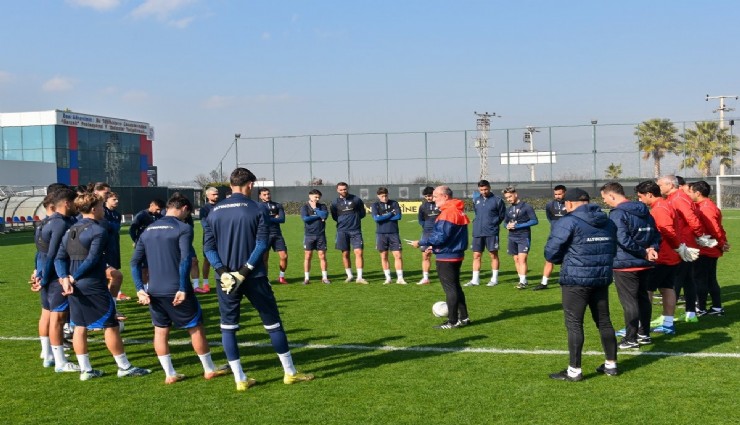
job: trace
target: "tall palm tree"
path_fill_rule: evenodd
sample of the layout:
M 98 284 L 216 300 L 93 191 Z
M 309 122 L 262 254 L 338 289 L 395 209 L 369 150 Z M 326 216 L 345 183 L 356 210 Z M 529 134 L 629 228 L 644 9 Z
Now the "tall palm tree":
M 736 137 L 729 134 L 728 129 L 720 127 L 717 121 L 696 122 L 696 129 L 688 129 L 681 135 L 685 144 L 684 149 L 686 153 L 685 158 L 681 161 L 680 168 L 688 168 L 697 167 L 704 178 L 710 175 L 713 160 L 718 156 L 720 165 L 725 166 L 731 165 L 732 158 L 738 149 L 735 146 Z
M 677 137 L 677 130 L 672 122 L 668 119 L 655 118 L 643 122 L 637 125 L 634 135 L 637 136 L 637 143 L 638 147 L 643 153 L 642 158 L 646 160 L 652 157 L 654 161 L 654 174 L 656 179 L 661 176 L 660 162 L 667 153 L 675 153 L 679 141 Z

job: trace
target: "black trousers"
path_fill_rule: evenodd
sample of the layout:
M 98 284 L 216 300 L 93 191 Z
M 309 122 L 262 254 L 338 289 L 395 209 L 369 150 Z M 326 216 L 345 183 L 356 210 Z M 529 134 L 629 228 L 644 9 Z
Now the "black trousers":
M 459 320 L 469 319 L 465 295 L 460 284 L 460 272 L 462 261 L 451 262 L 447 261 L 442 261 L 436 260 L 437 274 L 446 296 L 446 301 L 448 308 L 448 322 L 455 324 Z
M 607 360 L 617 361 L 617 346 L 615 334 L 610 317 L 608 295 L 608 286 L 591 287 L 579 286 L 561 286 L 563 307 L 566 327 L 568 336 L 569 366 L 580 369 L 584 340 L 583 323 L 587 305 L 591 311 L 592 319 L 599 329 L 602 346 Z
M 688 262 L 682 261 L 676 268 L 674 284 L 674 288 L 677 299 L 681 293 L 681 289 L 683 288 L 685 301 L 686 312 L 695 312 L 696 304 L 696 288 L 694 280 L 694 262 Z
M 636 271 L 614 271 L 614 280 L 620 302 L 623 308 L 626 333 L 625 338 L 629 341 L 636 342 L 637 334 L 649 336 L 651 316 L 652 312 L 652 304 L 648 296 L 648 288 L 651 269 Z
M 717 266 L 718 258 L 700 256 L 694 263 L 694 280 L 696 284 L 697 298 L 697 309 L 703 310 L 707 310 L 707 301 L 708 295 L 712 297 L 712 307 L 722 308 L 721 295 L 721 291 L 717 279 Z

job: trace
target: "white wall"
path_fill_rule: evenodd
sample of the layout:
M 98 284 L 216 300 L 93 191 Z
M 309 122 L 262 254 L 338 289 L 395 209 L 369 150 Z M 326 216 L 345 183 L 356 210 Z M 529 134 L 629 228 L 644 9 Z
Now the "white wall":
M 26 186 L 46 186 L 57 181 L 57 172 L 55 163 L 49 163 L 25 161 L 20 161 L 0 160 L 0 186 L 11 186 L 15 185 Z

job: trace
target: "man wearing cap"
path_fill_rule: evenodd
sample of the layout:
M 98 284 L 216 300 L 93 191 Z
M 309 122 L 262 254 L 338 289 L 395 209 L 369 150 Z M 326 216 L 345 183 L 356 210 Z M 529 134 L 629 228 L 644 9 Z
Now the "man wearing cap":
M 555 264 L 562 264 L 559 281 L 562 293 L 562 302 L 568 336 L 569 365 L 567 369 L 549 375 L 552 379 L 568 381 L 583 381 L 581 366 L 582 349 L 584 342 L 583 323 L 586 307 L 590 308 L 593 319 L 598 327 L 605 356 L 605 362 L 596 369 L 597 373 L 603 373 L 609 376 L 617 375 L 617 344 L 609 312 L 608 287 L 613 278 L 612 267 L 616 252 L 616 227 L 598 205 L 590 204 L 590 195 L 581 189 L 577 188 L 568 191 L 564 197 L 567 215 L 554 224 L 545 247 L 545 259 Z

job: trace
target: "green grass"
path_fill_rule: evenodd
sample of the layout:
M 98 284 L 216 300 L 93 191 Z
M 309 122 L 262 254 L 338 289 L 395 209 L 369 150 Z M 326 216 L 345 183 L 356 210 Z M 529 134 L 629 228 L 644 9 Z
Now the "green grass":
M 681 423 L 689 420 L 714 423 L 739 423 L 740 358 L 619 354 L 620 377 L 597 376 L 594 370 L 602 361 L 601 355 L 584 355 L 584 383 L 553 382 L 546 376 L 567 366 L 567 354 L 536 354 L 532 350 L 567 350 L 559 289 L 535 292 L 515 290 L 516 276 L 511 258 L 502 256 L 501 285 L 495 288 L 479 287 L 465 289 L 473 325 L 449 332 L 431 329 L 440 320 L 431 316 L 431 304 L 445 298 L 438 282 L 424 288 L 413 284 L 421 278 L 419 251 L 404 249 L 407 286 L 383 286 L 378 253 L 374 249 L 374 223 L 364 219 L 366 276 L 372 285 L 346 284 L 338 251 L 328 251 L 331 285 L 302 285 L 302 222 L 292 215 L 283 227 L 291 254 L 287 275 L 292 284 L 273 286 L 299 370 L 317 374 L 314 382 L 292 386 L 283 385 L 281 366 L 253 309 L 246 306 L 238 339 L 255 345 L 241 347 L 242 364 L 259 385 L 245 393 L 236 394 L 232 377 L 205 382 L 198 359 L 187 344 L 172 345 L 175 367 L 190 379 L 168 387 L 151 345 L 152 329 L 147 309 L 132 302 L 120 303 L 121 310 L 129 316 L 123 336 L 129 342 L 125 349 L 134 364 L 156 370 L 149 378 L 116 379 L 114 361 L 99 341 L 90 345 L 92 364 L 107 373 L 102 379 L 81 383 L 76 374 L 57 374 L 41 367 L 38 341 L 8 338 L 37 336 L 38 300 L 25 283 L 31 270 L 34 248 L 29 231 L 0 236 L 0 409 L 2 423 L 310 423 L 333 424 L 368 423 L 445 423 Z M 692 353 L 739 353 L 740 349 L 740 284 L 735 277 L 739 257 L 740 211 L 725 211 L 725 225 L 734 249 L 719 261 L 719 274 L 727 316 L 702 319 L 698 324 L 678 324 L 675 337 L 656 336 L 643 352 Z M 216 362 L 222 364 L 216 297 L 213 293 L 200 297 Z M 543 263 L 541 253 L 549 228 L 544 218 L 534 231 L 533 254 L 530 259 L 530 282 L 538 282 Z M 585 351 L 601 351 L 597 333 L 587 313 Z M 420 229 L 411 216 L 402 221 L 402 237 L 416 239 Z M 621 309 L 612 286 L 611 309 L 614 327 L 622 327 Z M 460 352 L 461 348 L 491 348 L 524 352 Z M 133 296 L 134 289 L 126 269 L 123 290 Z M 462 280 L 470 279 L 471 255 L 467 256 Z M 131 256 L 130 243 L 122 243 L 124 263 Z M 186 333 L 174 330 L 172 338 L 184 343 Z M 277 255 L 272 254 L 270 269 L 275 276 Z M 196 225 L 196 250 L 200 252 L 200 229 Z M 407 347 L 415 350 L 378 349 L 382 346 Z M 318 277 L 319 267 L 315 257 L 312 274 Z M 330 224 L 327 237 L 333 242 L 334 230 Z M 481 279 L 490 277 L 487 266 Z

